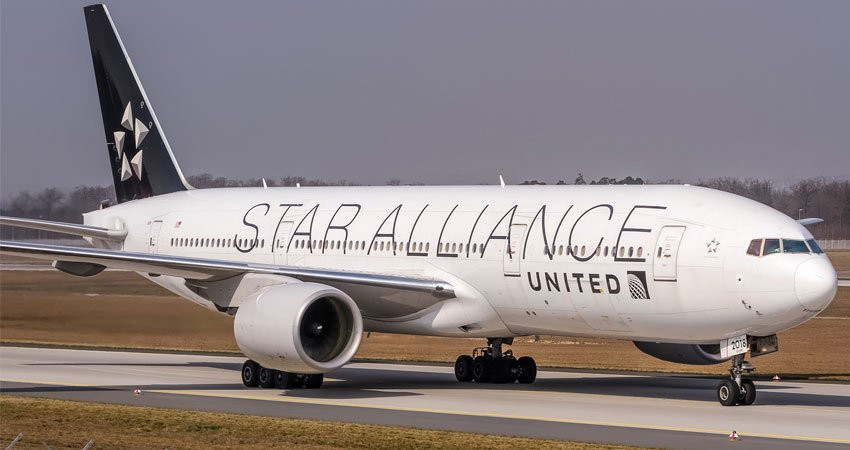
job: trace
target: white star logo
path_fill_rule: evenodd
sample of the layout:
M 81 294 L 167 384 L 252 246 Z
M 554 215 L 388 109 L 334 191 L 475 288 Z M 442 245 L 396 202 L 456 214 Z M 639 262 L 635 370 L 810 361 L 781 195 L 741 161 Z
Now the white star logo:
M 140 180 L 142 179 L 143 157 L 143 151 L 139 149 L 142 142 L 149 132 L 149 128 L 137 118 L 133 118 L 133 113 L 130 102 L 128 102 L 121 119 L 120 125 L 128 131 L 133 132 L 135 148 L 136 154 L 130 158 L 124 148 L 124 144 L 126 136 L 126 132 L 122 130 L 113 132 L 114 139 L 114 143 L 118 157 L 121 159 L 121 165 L 120 172 L 122 181 L 126 181 L 134 175 Z

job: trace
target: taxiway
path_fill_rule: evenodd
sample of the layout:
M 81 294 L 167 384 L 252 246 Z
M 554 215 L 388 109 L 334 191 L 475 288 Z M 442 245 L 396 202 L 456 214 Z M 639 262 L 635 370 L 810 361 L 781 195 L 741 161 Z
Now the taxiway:
M 390 425 L 657 447 L 708 448 L 731 445 L 726 435 L 735 429 L 743 440 L 733 443 L 738 448 L 778 448 L 846 447 L 850 442 L 850 385 L 808 382 L 756 382 L 759 389 L 756 404 L 749 407 L 721 407 L 714 397 L 715 378 L 651 374 L 644 375 L 557 371 L 541 371 L 534 385 L 482 385 L 456 383 L 451 367 L 384 363 L 354 363 L 326 376 L 324 387 L 317 390 L 245 389 L 239 379 L 243 358 L 197 354 L 152 353 L 0 346 L 0 389 L 4 394 L 29 395 L 76 400 Z M 143 395 L 133 395 L 134 388 L 141 388 Z

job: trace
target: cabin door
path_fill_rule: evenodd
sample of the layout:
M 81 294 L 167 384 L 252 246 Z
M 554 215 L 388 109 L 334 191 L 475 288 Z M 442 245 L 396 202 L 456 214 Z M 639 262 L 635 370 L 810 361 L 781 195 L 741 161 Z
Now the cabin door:
M 654 263 L 654 279 L 657 281 L 676 281 L 677 277 L 677 264 L 678 254 L 682 237 L 685 231 L 686 226 L 664 226 L 661 230 L 658 238 L 655 250 L 653 253 Z

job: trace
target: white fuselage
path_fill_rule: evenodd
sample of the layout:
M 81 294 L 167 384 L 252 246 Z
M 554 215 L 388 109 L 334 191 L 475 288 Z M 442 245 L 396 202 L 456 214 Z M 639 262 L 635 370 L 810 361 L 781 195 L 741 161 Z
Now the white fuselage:
M 835 273 L 824 254 L 802 253 L 753 256 L 746 253 L 752 238 L 812 239 L 809 231 L 782 213 L 745 198 L 705 188 L 667 185 L 663 186 L 543 186 L 241 188 L 192 190 L 133 201 L 86 214 L 85 224 L 129 230 L 122 250 L 235 261 L 439 278 L 453 284 L 457 297 L 423 307 L 400 295 L 359 302 L 366 330 L 446 336 L 508 336 L 538 334 L 592 336 L 665 342 L 717 343 L 718 339 L 744 334 L 764 336 L 798 325 L 824 309 L 835 294 Z M 176 278 L 156 275 L 150 279 L 189 299 L 211 307 Z

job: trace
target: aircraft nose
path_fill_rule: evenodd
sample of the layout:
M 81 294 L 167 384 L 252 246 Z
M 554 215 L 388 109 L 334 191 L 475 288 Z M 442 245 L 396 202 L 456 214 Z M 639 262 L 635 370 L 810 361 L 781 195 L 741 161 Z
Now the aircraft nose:
M 837 275 L 831 263 L 825 258 L 818 257 L 808 260 L 800 264 L 797 268 L 795 276 L 795 289 L 798 300 L 806 309 L 819 310 L 825 308 L 833 299 L 837 290 Z

